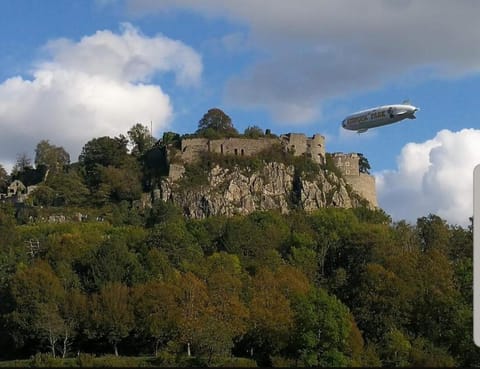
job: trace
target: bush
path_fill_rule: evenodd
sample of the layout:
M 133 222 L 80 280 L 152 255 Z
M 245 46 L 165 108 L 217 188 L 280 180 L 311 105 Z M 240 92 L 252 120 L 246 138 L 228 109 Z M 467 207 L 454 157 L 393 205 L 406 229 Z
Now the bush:
M 237 357 L 230 357 L 232 358 L 227 358 L 221 361 L 219 359 L 219 366 L 222 367 L 257 367 L 257 364 L 255 360 L 247 358 Z
M 297 365 L 295 361 L 296 360 L 286 358 L 279 356 L 273 356 L 271 359 L 272 363 L 272 367 L 296 367 Z
M 48 353 L 37 353 L 36 355 L 31 358 L 30 365 L 32 367 L 59 367 L 63 366 L 63 359 L 59 358 L 54 358 L 52 354 Z
M 158 351 L 157 357 L 150 362 L 155 366 L 173 366 L 176 362 L 176 355 L 168 350 L 163 350 L 159 352 Z
M 125 357 L 110 355 L 106 355 L 106 356 L 95 358 L 94 366 L 97 367 L 138 367 L 139 363 L 137 359 L 133 357 Z
M 181 367 L 208 367 L 206 359 L 199 357 L 191 356 L 189 357 L 185 355 L 181 355 L 177 357 L 177 365 Z
M 81 353 L 77 356 L 76 361 L 76 365 L 78 365 L 80 367 L 93 367 L 94 365 L 95 359 L 95 355 L 86 353 Z

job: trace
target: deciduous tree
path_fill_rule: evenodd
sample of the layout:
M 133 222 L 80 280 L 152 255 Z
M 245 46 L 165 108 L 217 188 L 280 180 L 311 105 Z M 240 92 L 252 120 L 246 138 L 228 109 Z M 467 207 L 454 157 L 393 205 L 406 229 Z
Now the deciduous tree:
M 134 312 L 136 325 L 136 329 L 153 341 L 154 351 L 156 357 L 160 346 L 169 340 L 173 338 L 178 330 L 177 326 L 179 318 L 182 313 L 177 304 L 177 299 L 179 296 L 180 291 L 178 287 L 171 283 L 153 280 L 143 284 L 135 286 L 133 290 Z
M 127 132 L 129 139 L 131 147 L 132 145 L 131 154 L 136 157 L 139 157 L 145 153 L 145 152 L 153 147 L 155 140 L 148 128 L 140 123 L 137 123 Z
M 197 134 L 208 134 L 209 131 L 212 131 L 212 133 L 220 135 L 220 137 L 225 136 L 238 135 L 237 131 L 234 127 L 231 118 L 220 109 L 216 108 L 213 108 L 208 110 L 204 115 L 198 124 Z
M 105 338 L 112 346 L 114 351 L 115 356 L 118 356 L 118 345 L 123 338 L 127 337 L 134 327 L 134 317 L 132 305 L 129 296 L 129 288 L 121 283 L 115 282 L 108 283 L 101 289 L 99 293 L 92 296 L 91 307 L 91 318 L 94 326 L 93 336 Z
M 42 165 L 47 167 L 49 171 L 54 172 L 58 172 L 64 169 L 68 165 L 70 164 L 70 156 L 63 147 L 58 147 L 54 145 L 50 144 L 48 140 L 41 140 L 37 145 L 35 151 L 35 165 L 37 168 Z

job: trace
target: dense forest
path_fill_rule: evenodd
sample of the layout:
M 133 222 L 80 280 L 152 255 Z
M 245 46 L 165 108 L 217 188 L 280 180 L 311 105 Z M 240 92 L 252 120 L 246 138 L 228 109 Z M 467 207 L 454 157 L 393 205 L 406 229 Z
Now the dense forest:
M 323 208 L 309 214 L 298 208 L 286 215 L 273 211 L 255 212 L 247 216 L 189 219 L 174 205 L 160 200 L 145 208 L 134 206 L 144 192 L 151 191 L 165 174 L 165 148 L 178 142 L 180 135 L 168 131 L 157 143 L 144 126 L 134 125 L 127 136 L 95 138 L 86 143 L 77 162 L 71 163 L 67 152 L 43 139 L 37 146 L 34 163 L 25 155 L 20 155 L 10 175 L 0 165 L 0 193 L 15 179 L 37 187 L 22 204 L 0 201 L 0 360 L 28 359 L 28 365 L 133 366 L 132 356 L 150 358 L 141 365 L 175 366 L 480 366 L 480 350 L 474 346 L 472 309 L 473 253 L 472 229 L 451 225 L 434 214 L 427 214 L 412 224 L 392 221 L 386 212 L 362 207 L 351 209 Z M 222 115 L 221 126 L 213 126 L 207 115 L 200 121 L 198 134 L 238 134 Z M 245 134 L 264 135 L 258 127 L 249 127 Z

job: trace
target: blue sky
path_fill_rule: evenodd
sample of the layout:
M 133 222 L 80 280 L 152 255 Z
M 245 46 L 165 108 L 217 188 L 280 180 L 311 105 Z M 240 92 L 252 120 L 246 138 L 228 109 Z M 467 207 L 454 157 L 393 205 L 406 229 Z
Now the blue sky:
M 420 2 L 402 0 L 330 1 L 305 0 L 301 2 L 282 0 L 253 1 L 187 0 L 73 0 L 65 1 L 3 0 L 0 5 L 0 125 L 0 164 L 10 169 L 18 153 L 33 154 L 36 145 L 42 138 L 67 149 L 75 162 L 83 145 L 93 137 L 125 133 L 136 122 L 153 123 L 155 136 L 159 137 L 167 130 L 183 133 L 195 132 L 199 120 L 209 108 L 219 107 L 229 114 L 239 132 L 254 124 L 278 134 L 290 132 L 321 133 L 327 137 L 327 152 L 362 152 L 368 158 L 377 181 L 379 204 L 396 219 L 414 220 L 431 212 L 440 215 L 452 223 L 467 224 L 471 211 L 472 168 L 480 162 L 480 137 L 477 102 L 480 79 L 480 29 L 475 26 L 480 3 L 468 1 L 427 0 Z M 401 102 L 406 98 L 421 109 L 416 119 L 371 130 L 361 135 L 343 131 L 339 125 L 346 114 L 370 107 Z

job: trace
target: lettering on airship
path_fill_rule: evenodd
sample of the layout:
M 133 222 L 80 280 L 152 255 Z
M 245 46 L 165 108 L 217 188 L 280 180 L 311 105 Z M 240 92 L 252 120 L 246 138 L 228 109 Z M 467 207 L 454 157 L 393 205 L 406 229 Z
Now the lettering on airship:
M 379 111 L 377 112 L 372 112 L 371 115 L 371 119 L 385 118 L 386 116 L 385 111 Z
M 350 124 L 354 124 L 363 122 L 368 120 L 368 114 L 366 114 L 361 116 L 355 117 L 348 119 L 347 123 Z

